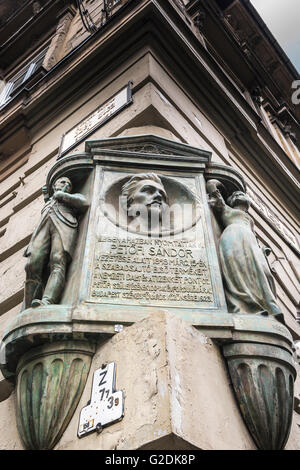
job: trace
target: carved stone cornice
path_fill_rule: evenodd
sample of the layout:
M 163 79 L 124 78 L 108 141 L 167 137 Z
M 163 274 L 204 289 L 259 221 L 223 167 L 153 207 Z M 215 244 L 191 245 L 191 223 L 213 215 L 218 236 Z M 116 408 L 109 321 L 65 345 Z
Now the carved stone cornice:
M 54 340 L 75 340 L 79 339 L 93 343 L 100 343 L 117 332 L 115 325 L 121 324 L 125 327 L 142 318 L 141 312 L 129 312 L 121 318 L 117 311 L 107 319 L 102 318 L 103 307 L 99 304 L 91 305 L 83 304 L 75 307 L 59 305 L 41 307 L 37 309 L 28 309 L 18 316 L 9 324 L 4 333 L 1 345 L 1 369 L 4 376 L 8 379 L 13 381 L 19 359 L 35 345 L 50 343 Z M 201 313 L 195 326 L 204 334 L 218 342 L 225 343 L 232 341 L 251 341 L 276 345 L 288 350 L 293 349 L 293 339 L 287 328 L 277 321 L 253 315 L 242 315 L 223 313 L 224 314 Z M 148 312 L 144 312 L 146 317 Z
M 224 11 L 225 17 L 235 38 L 237 38 L 249 61 L 249 67 L 253 68 L 256 75 L 271 89 L 274 96 L 284 96 L 289 105 L 299 117 L 298 108 L 290 103 L 291 94 L 291 83 L 298 78 L 296 70 L 286 56 L 268 29 L 262 23 L 257 13 L 252 6 L 250 2 L 237 1 L 231 3 Z

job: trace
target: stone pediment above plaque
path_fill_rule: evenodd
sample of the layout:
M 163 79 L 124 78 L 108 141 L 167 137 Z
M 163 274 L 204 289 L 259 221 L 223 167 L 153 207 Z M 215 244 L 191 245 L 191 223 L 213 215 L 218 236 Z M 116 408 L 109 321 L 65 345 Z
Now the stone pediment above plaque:
M 138 145 L 124 147 L 122 150 L 132 152 L 132 151 L 140 153 L 153 154 L 161 154 L 174 155 L 176 154 L 168 149 L 163 148 L 162 146 L 156 145 L 149 143 L 150 144 L 142 145 L 138 146 Z
M 103 157 L 118 156 L 120 160 L 129 156 L 138 157 L 142 157 L 146 156 L 147 159 L 152 159 L 162 158 L 168 160 L 172 159 L 174 162 L 183 160 L 186 162 L 193 162 L 207 165 L 211 160 L 211 152 L 187 145 L 183 143 L 177 142 L 155 135 L 140 135 L 124 137 L 115 137 L 106 139 L 86 141 L 85 151 L 91 153 L 95 156 L 100 155 Z

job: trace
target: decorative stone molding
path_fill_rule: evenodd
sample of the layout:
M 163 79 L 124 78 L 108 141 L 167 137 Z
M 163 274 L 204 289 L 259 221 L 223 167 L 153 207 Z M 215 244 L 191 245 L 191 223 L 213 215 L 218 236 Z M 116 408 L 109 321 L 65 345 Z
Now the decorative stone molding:
M 74 11 L 68 11 L 59 21 L 57 27 L 56 32 L 52 40 L 47 52 L 43 63 L 43 67 L 47 70 L 49 70 L 61 59 L 61 55 L 63 52 L 64 48 L 63 46 L 68 32 L 74 15 Z
M 17 422 L 20 435 L 24 444 L 27 449 L 44 450 L 52 449 L 60 438 L 68 424 L 78 403 L 85 385 L 91 362 L 95 349 L 94 345 L 84 341 L 61 341 L 31 349 L 22 358 L 19 362 L 17 370 Z
M 205 24 L 206 15 L 204 11 L 199 11 L 195 17 L 193 19 L 194 24 L 201 33 L 203 29 Z
M 293 364 L 291 352 L 273 345 L 242 342 L 236 342 L 223 346 L 223 352 L 227 361 L 234 390 L 243 418 L 258 448 L 262 450 L 279 450 L 284 448 L 289 435 L 292 419 L 294 395 L 294 381 L 296 377 L 296 371 Z

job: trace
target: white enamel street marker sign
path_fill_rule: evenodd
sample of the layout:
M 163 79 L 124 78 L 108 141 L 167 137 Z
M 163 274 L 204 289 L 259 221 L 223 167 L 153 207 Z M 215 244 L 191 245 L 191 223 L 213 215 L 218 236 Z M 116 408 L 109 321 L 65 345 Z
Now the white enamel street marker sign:
M 89 404 L 83 408 L 80 414 L 78 433 L 78 437 L 82 437 L 94 431 L 100 432 L 104 426 L 111 424 L 122 419 L 124 415 L 124 402 L 123 391 L 115 391 L 115 363 L 111 362 L 94 372 L 91 399 Z
M 99 106 L 82 120 L 64 134 L 62 138 L 59 153 L 60 158 L 68 151 L 69 151 L 83 140 L 100 126 L 104 124 L 111 118 L 127 106 L 132 103 L 132 97 L 131 82 L 130 82 L 113 96 L 104 103 Z

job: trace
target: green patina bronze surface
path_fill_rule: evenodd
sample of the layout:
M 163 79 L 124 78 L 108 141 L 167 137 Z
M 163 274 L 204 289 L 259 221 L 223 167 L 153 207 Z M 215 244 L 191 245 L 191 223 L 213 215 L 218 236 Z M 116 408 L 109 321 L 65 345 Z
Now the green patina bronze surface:
M 29 245 L 26 249 L 24 254 L 28 259 L 25 269 L 26 271 L 26 276 L 23 305 L 24 309 L 41 305 L 55 304 L 59 303 L 64 288 L 67 266 L 71 259 L 74 251 L 76 240 L 78 227 L 78 223 L 76 215 L 86 209 L 88 204 L 86 198 L 80 194 L 70 194 L 72 184 L 69 178 L 65 177 L 60 177 L 55 182 L 52 187 L 53 194 L 51 198 L 45 197 L 46 204 L 42 210 L 42 217 L 32 236 Z M 49 264 L 49 273 L 45 272 Z
M 24 445 L 28 449 L 44 450 L 53 448 L 66 428 L 75 410 L 84 388 L 94 352 L 94 345 L 86 342 L 72 341 L 67 342 L 63 341 L 33 349 L 23 356 L 18 366 L 17 395 L 17 417 L 18 429 Z
M 257 241 L 254 231 L 254 223 L 248 212 L 250 201 L 246 194 L 241 191 L 235 191 L 228 199 L 226 205 L 218 187 L 224 187 L 218 180 L 210 180 L 207 184 L 210 204 L 220 222 L 223 229 L 219 242 L 220 260 L 228 309 L 232 313 L 243 313 L 267 315 L 271 315 L 283 322 L 283 316 L 276 302 L 275 293 L 275 284 L 264 254 Z
M 286 350 L 272 345 L 236 342 L 223 346 L 223 352 L 227 362 L 234 390 L 241 413 L 250 432 L 258 448 L 262 450 L 280 450 L 284 448 L 289 436 L 292 421 L 294 394 L 294 381 L 296 377 L 296 371 L 293 365 L 291 353 Z

